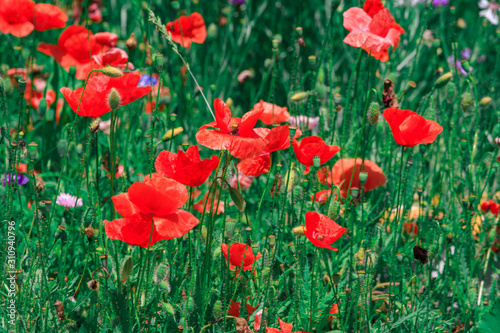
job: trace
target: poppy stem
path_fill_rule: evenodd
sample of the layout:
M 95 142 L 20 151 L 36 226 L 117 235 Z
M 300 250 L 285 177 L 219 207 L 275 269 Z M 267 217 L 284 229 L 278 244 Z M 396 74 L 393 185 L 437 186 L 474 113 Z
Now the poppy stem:
M 401 191 L 402 177 L 403 168 L 404 160 L 404 152 L 405 146 L 402 146 L 401 155 L 401 161 L 399 175 L 399 182 L 397 196 L 397 204 L 396 208 L 397 210 L 396 214 L 395 229 L 396 234 L 394 238 L 394 257 L 397 252 L 397 245 L 399 238 L 399 234 L 401 230 L 400 225 L 400 213 L 402 213 L 402 211 L 400 208 Z

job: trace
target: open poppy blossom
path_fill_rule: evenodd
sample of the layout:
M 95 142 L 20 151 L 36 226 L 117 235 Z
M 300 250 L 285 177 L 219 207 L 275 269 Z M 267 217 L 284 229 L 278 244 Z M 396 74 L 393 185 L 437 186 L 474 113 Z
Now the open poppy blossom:
M 336 223 L 325 215 L 317 213 L 313 211 L 308 211 L 305 215 L 306 224 L 304 233 L 306 237 L 310 240 L 312 244 L 316 246 L 330 249 L 338 252 L 338 249 L 329 245 L 340 238 L 347 230 Z
M 188 16 L 182 16 L 178 19 L 172 22 L 167 23 L 166 26 L 167 31 L 171 34 L 172 40 L 186 48 L 190 47 L 192 42 L 196 43 L 201 44 L 205 42 L 207 36 L 206 27 L 204 20 L 201 14 L 195 12 Z
M 42 3 L 35 4 L 32 0 L 0 0 L 0 31 L 4 34 L 11 34 L 17 37 L 24 37 L 30 34 L 33 30 L 42 31 L 53 29 L 59 29 L 65 27 L 68 17 L 61 9 L 54 5 Z
M 280 329 L 276 328 L 266 327 L 266 333 L 309 333 L 305 331 L 300 331 L 292 332 L 293 324 L 289 323 L 286 323 L 283 321 L 278 317 L 278 321 L 279 323 Z
M 442 132 L 443 128 L 436 121 L 425 119 L 425 118 L 410 110 L 403 110 L 395 108 L 389 108 L 384 111 L 383 116 L 389 124 L 394 138 L 397 143 L 402 146 L 412 147 L 422 143 L 428 144 L 434 142 L 437 136 Z
M 267 125 L 271 125 L 275 123 L 280 123 L 289 121 L 290 115 L 288 111 L 287 112 L 287 107 L 281 107 L 277 105 L 260 100 L 260 102 L 254 105 L 253 109 L 262 108 L 265 110 L 261 114 L 259 119 Z
M 333 145 L 327 145 L 321 137 L 315 136 L 304 137 L 299 143 L 294 138 L 293 143 L 293 148 L 296 156 L 299 162 L 307 167 L 306 169 L 306 173 L 310 172 L 309 171 L 309 167 L 314 165 L 313 160 L 316 155 L 320 158 L 320 164 L 323 164 L 330 160 L 336 153 L 340 151 L 340 147 Z
M 326 190 L 322 190 L 313 195 L 311 195 L 311 200 L 314 200 L 315 202 L 322 203 L 326 203 L 328 199 L 328 198 L 331 194 L 332 189 L 328 189 Z M 335 199 L 337 199 L 337 195 L 335 195 Z
M 221 244 L 221 249 L 224 256 L 229 262 L 231 270 L 237 268 L 239 268 L 243 266 L 243 270 L 246 271 L 252 270 L 252 265 L 261 257 L 261 253 L 259 253 L 255 256 L 253 253 L 252 248 L 246 244 L 242 243 L 233 243 L 229 248 L 226 243 Z M 228 251 L 229 253 L 229 261 L 228 258 Z
M 260 109 L 247 112 L 241 119 L 237 117 L 235 118 L 231 117 L 231 112 L 228 106 L 219 98 L 214 101 L 215 116 L 216 120 L 201 127 L 196 136 L 197 141 L 202 145 L 211 149 L 218 150 L 224 150 L 228 149 L 234 157 L 242 159 L 259 156 L 262 152 L 268 142 L 259 135 L 261 129 L 254 129 L 255 124 L 264 110 Z M 211 127 L 216 129 L 209 129 Z
M 104 75 L 99 75 L 89 78 L 81 103 L 78 115 L 85 117 L 99 117 L 112 110 L 107 100 L 113 88 L 117 91 L 120 98 L 119 105 L 126 105 L 150 93 L 152 87 L 137 87 L 140 77 L 138 74 L 129 73 L 119 77 L 111 77 Z M 66 87 L 59 89 L 73 111 L 77 113 L 79 103 L 84 87 L 78 88 L 72 91 Z
M 201 160 L 199 154 L 198 145 L 193 145 L 185 152 L 179 150 L 177 154 L 167 151 L 161 151 L 155 162 L 155 167 L 158 173 L 162 175 L 173 179 L 187 186 L 196 187 L 204 183 L 210 175 L 217 167 L 219 163 L 219 158 L 215 155 L 210 159 Z
M 136 182 L 131 185 L 127 193 L 113 196 L 112 200 L 117 211 L 123 218 L 108 221 L 104 221 L 106 235 L 111 239 L 121 240 L 133 246 L 148 247 L 151 235 L 151 245 L 162 240 L 167 240 L 183 236 L 199 223 L 198 219 L 190 213 L 180 209 L 188 199 L 188 193 L 186 187 L 171 179 L 153 173 L 151 178 L 147 177 L 144 183 Z
M 260 156 L 243 159 L 237 166 L 238 170 L 246 175 L 255 177 L 269 172 L 271 165 L 271 159 L 270 154 L 275 151 L 282 150 L 289 148 L 290 144 L 289 125 L 285 125 L 283 126 L 275 127 L 271 129 L 261 128 L 257 132 L 267 143 Z M 302 135 L 301 130 L 296 130 L 294 137 L 294 139 Z
M 380 61 L 385 62 L 389 60 L 388 50 L 391 45 L 395 50 L 398 46 L 400 41 L 400 36 L 404 33 L 404 29 L 396 23 L 389 10 L 384 7 L 380 0 L 366 0 L 363 9 L 355 7 L 349 9 L 343 13 L 343 22 L 344 28 L 350 31 L 344 40 L 345 43 L 354 47 L 361 48 Z
M 38 109 L 41 99 L 44 97 L 43 94 L 46 82 L 42 79 L 34 79 L 34 89 L 31 89 L 31 81 L 27 79 L 26 91 L 25 89 L 24 98 L 31 103 L 32 108 Z M 54 91 L 50 89 L 51 90 L 47 90 L 45 97 L 48 108 L 51 104 L 54 103 L 56 99 L 56 95 Z
M 128 62 L 128 54 L 124 50 L 117 48 L 112 48 L 104 52 L 100 53 L 92 56 L 92 62 L 96 65 L 91 68 L 96 69 L 101 69 L 107 66 L 112 66 L 118 68 L 122 70 L 126 69 L 133 70 L 134 68 L 132 63 Z
M 228 310 L 228 315 L 230 315 L 236 317 L 240 317 L 241 306 L 241 302 L 239 302 L 231 301 L 231 303 Z M 256 306 L 255 307 L 247 303 L 245 305 L 247 312 L 248 316 L 247 318 L 252 315 L 254 311 L 258 308 L 258 305 Z M 247 297 L 247 299 L 249 298 L 251 297 Z
M 59 37 L 58 44 L 54 45 L 46 43 L 39 43 L 37 50 L 47 55 L 51 56 L 68 72 L 71 66 L 76 68 L 76 72 L 75 77 L 80 80 L 85 80 L 92 67 L 92 56 L 108 50 L 116 41 L 118 37 L 116 34 L 108 33 L 104 32 L 95 34 L 81 26 L 72 25 L 65 29 Z
M 340 186 L 341 194 L 344 198 L 347 197 L 347 193 L 353 172 L 354 170 L 354 176 L 352 180 L 351 188 L 355 187 L 360 188 L 361 186 L 359 178 L 360 172 L 362 171 L 367 173 L 367 178 L 363 188 L 364 192 L 370 191 L 380 186 L 383 186 L 386 182 L 386 178 L 380 167 L 375 163 L 368 160 L 364 160 L 364 167 L 362 158 L 355 161 L 352 157 L 351 159 L 347 158 L 348 159 L 342 159 L 336 162 L 332 168 L 331 173 L 328 168 L 322 168 L 318 173 L 320 183 L 330 186 L 335 185 Z
M 490 213 L 498 217 L 500 210 L 500 204 L 495 203 L 493 200 L 488 200 L 490 201 L 483 202 L 481 205 L 481 210 L 485 213 L 492 212 Z
M 202 214 L 212 212 L 212 215 L 216 215 L 220 214 L 224 212 L 224 200 L 216 195 L 212 194 L 209 195 L 209 191 L 207 191 L 201 199 L 197 202 L 193 204 L 193 209 L 197 211 Z M 201 190 L 195 189 L 193 194 L 193 199 L 197 197 L 201 194 Z

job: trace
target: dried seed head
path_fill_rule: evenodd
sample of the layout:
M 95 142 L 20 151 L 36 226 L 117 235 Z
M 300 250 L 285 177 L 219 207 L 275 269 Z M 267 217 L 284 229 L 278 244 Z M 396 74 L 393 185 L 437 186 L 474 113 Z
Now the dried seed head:
M 414 256 L 415 259 L 420 261 L 422 264 L 426 264 L 427 263 L 428 255 L 428 251 L 419 246 L 415 246 L 413 250 Z
M 57 300 L 54 304 L 56 308 L 56 311 L 60 321 L 64 321 L 65 319 L 64 310 L 64 306 L 62 302 L 63 301 Z
M 111 77 L 119 77 L 123 75 L 123 72 L 117 68 L 115 67 L 110 66 L 106 66 L 100 71 L 105 75 Z
M 133 33 L 132 32 L 129 38 L 128 38 L 126 42 L 126 46 L 129 52 L 131 52 L 136 48 L 137 44 L 137 42 L 135 38 L 135 34 Z
M 101 120 L 100 118 L 97 118 L 93 120 L 90 126 L 90 129 L 91 133 L 95 134 L 96 133 L 99 131 Z
M 93 279 L 89 281 L 88 280 L 87 284 L 89 288 L 90 289 L 94 291 L 98 290 L 99 288 L 99 282 L 97 280 Z
M 91 241 L 95 234 L 94 228 L 91 225 L 86 228 L 85 229 L 85 233 L 86 235 L 88 240 Z
M 112 88 L 110 93 L 108 97 L 108 103 L 109 105 L 112 110 L 116 110 L 119 108 L 121 100 L 120 96 L 118 92 L 115 88 Z
M 386 107 L 391 108 L 395 108 L 399 107 L 399 103 L 396 96 L 394 92 L 394 84 L 390 79 L 386 79 L 384 82 L 384 86 L 382 95 L 383 95 L 382 101 Z

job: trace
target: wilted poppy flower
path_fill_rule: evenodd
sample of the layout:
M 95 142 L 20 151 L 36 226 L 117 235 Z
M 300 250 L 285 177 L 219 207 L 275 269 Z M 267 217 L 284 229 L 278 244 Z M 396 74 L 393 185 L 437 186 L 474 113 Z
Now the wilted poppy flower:
M 56 204 L 62 206 L 66 208 L 73 208 L 76 204 L 76 208 L 83 205 L 82 199 L 71 195 L 66 193 L 61 193 L 57 196 L 56 200 Z
M 35 4 L 32 0 L 0 0 L 0 31 L 4 34 L 11 34 L 17 37 L 24 37 L 28 35 L 34 30 L 41 31 L 63 28 L 66 24 L 68 17 L 61 9 L 54 5 L 42 3 Z
M 266 327 L 266 333 L 309 333 L 305 331 L 302 331 L 292 332 L 293 324 L 289 323 L 286 323 L 283 321 L 278 317 L 278 321 L 279 323 L 280 329 L 268 327 Z
M 499 215 L 500 209 L 500 204 L 495 203 L 493 200 L 489 200 L 489 201 L 484 202 L 481 204 L 481 208 L 482 210 L 485 214 L 489 212 L 494 215 L 497 216 Z
M 296 116 L 291 116 L 289 119 L 289 124 L 298 128 L 303 129 L 308 128 L 306 129 L 311 130 L 315 128 L 319 122 L 319 117 L 308 117 L 303 115 L 300 115 Z
M 3 186 L 5 186 L 16 183 L 16 177 L 17 179 L 17 184 L 20 186 L 22 186 L 28 183 L 29 181 L 28 177 L 27 177 L 23 174 L 17 174 L 17 178 L 15 174 L 5 174 L 3 179 L 2 182 Z
M 338 251 L 338 249 L 330 245 L 340 238 L 347 230 L 336 223 L 325 215 L 317 213 L 313 211 L 308 211 L 305 216 L 306 225 L 304 235 L 316 246 L 326 248 L 336 251 Z
M 112 200 L 117 211 L 123 218 L 108 221 L 104 221 L 106 235 L 111 239 L 117 239 L 134 246 L 148 247 L 150 238 L 152 246 L 158 241 L 171 239 L 183 236 L 199 223 L 198 219 L 190 213 L 180 209 L 188 199 L 188 193 L 186 187 L 175 181 L 153 173 L 151 178 L 147 177 L 144 183 L 138 182 L 132 184 L 127 193 L 113 196 Z
M 254 105 L 253 109 L 261 108 L 265 110 L 261 114 L 259 119 L 267 125 L 271 125 L 275 123 L 280 123 L 289 121 L 290 115 L 288 111 L 287 112 L 287 107 L 280 107 L 274 104 L 265 102 L 261 99 L 260 102 Z
M 403 110 L 395 108 L 389 108 L 384 111 L 383 116 L 389 124 L 394 138 L 399 145 L 412 147 L 422 143 L 432 143 L 441 132 L 444 129 L 438 123 L 432 120 L 425 119 L 425 118 L 410 110 Z
M 271 160 L 270 153 L 275 151 L 287 149 L 290 145 L 289 125 L 285 125 L 272 128 L 273 129 L 260 128 L 258 132 L 257 132 L 267 143 L 260 156 L 243 159 L 237 166 L 238 170 L 246 175 L 253 176 L 255 177 L 268 172 L 271 166 Z M 301 130 L 296 130 L 294 137 L 294 139 L 302 135 Z
M 185 152 L 179 150 L 177 154 L 167 151 L 162 151 L 156 159 L 155 164 L 156 171 L 161 175 L 168 177 L 177 181 L 182 184 L 193 187 L 199 186 L 205 182 L 212 172 L 212 171 L 216 169 L 219 163 L 219 158 L 215 155 L 210 159 L 201 160 L 199 154 L 198 145 L 193 145 Z
M 321 159 L 319 164 L 323 164 L 330 160 L 336 153 L 340 151 L 340 147 L 333 145 L 327 145 L 321 137 L 315 136 L 304 137 L 299 143 L 294 138 L 293 143 L 293 148 L 296 156 L 299 162 L 307 167 L 306 172 L 307 174 L 309 167 L 314 165 L 313 159 L 316 155 Z
M 117 34 L 103 33 L 94 34 L 81 26 L 72 25 L 65 29 L 60 36 L 57 45 L 42 43 L 38 45 L 37 50 L 47 55 L 51 56 L 68 72 L 70 67 L 76 67 L 76 72 L 75 77 L 80 80 L 85 80 L 92 67 L 91 59 L 93 55 L 97 55 L 98 53 L 107 51 L 111 46 L 114 40 L 116 44 Z
M 360 172 L 362 171 L 367 173 L 367 179 L 363 187 L 365 193 L 366 192 L 371 191 L 379 186 L 383 186 L 386 182 L 386 178 L 380 167 L 375 163 L 368 160 L 364 160 L 364 167 L 362 159 L 356 159 L 356 163 L 354 159 L 341 159 L 334 164 L 331 171 L 327 168 L 323 168 L 319 170 L 318 174 L 320 182 L 329 186 L 336 185 L 340 187 L 342 196 L 346 197 L 353 172 L 354 170 L 354 176 L 352 180 L 351 188 L 354 187 L 360 188 L 361 186 L 359 179 Z
M 99 117 L 112 110 L 107 100 L 113 87 L 118 92 L 120 99 L 120 105 L 126 105 L 150 93 L 152 87 L 137 87 L 140 77 L 138 74 L 129 73 L 119 77 L 111 77 L 104 75 L 99 75 L 89 78 L 81 103 L 78 115 L 85 117 Z M 66 87 L 59 89 L 72 109 L 76 114 L 84 87 L 78 88 L 72 91 Z
M 242 265 L 244 271 L 252 270 L 253 263 L 261 257 L 261 253 L 259 253 L 255 256 L 253 253 L 252 248 L 246 244 L 242 243 L 232 243 L 229 249 L 226 243 L 221 244 L 221 249 L 224 256 L 228 260 L 230 265 L 230 269 L 240 268 Z M 228 251 L 229 253 L 229 261 L 228 258 Z
M 182 16 L 178 19 L 172 22 L 167 23 L 166 26 L 167 31 L 171 34 L 173 41 L 182 45 L 183 47 L 188 48 L 192 42 L 196 43 L 201 44 L 205 42 L 207 36 L 206 27 L 204 20 L 201 14 L 195 12 L 188 16 Z
M 267 141 L 261 137 L 254 127 L 264 109 L 255 110 L 248 112 L 241 118 L 232 118 L 230 109 L 220 98 L 214 101 L 215 116 L 216 120 L 201 127 L 196 136 L 197 141 L 202 145 L 215 150 L 223 150 L 228 149 L 234 157 L 243 159 L 258 156 L 261 154 L 267 143 Z M 217 129 L 208 129 L 212 127 Z
M 404 29 L 396 23 L 389 10 L 384 7 L 380 0 L 366 0 L 363 9 L 355 7 L 349 9 L 343 13 L 344 21 L 344 28 L 350 31 L 344 40 L 345 43 L 354 47 L 360 47 L 374 57 L 384 62 L 389 60 L 388 50 L 391 45 L 395 50 L 398 46 L 400 41 L 400 35 L 404 33 Z

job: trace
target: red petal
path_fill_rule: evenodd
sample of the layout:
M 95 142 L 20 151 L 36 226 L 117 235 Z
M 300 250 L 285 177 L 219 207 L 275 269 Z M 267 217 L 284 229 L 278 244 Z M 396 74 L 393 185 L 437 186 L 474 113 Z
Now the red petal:
M 53 29 L 59 29 L 65 27 L 68 17 L 61 9 L 56 6 L 48 4 L 43 3 L 35 4 L 34 17 L 34 25 L 35 29 L 39 31 L 43 31 Z
M 378 12 L 384 9 L 384 5 L 382 4 L 380 0 L 366 0 L 364 4 L 364 8 L 363 9 L 370 17 L 374 17 Z
M 271 166 L 271 160 L 269 154 L 265 154 L 257 157 L 245 159 L 238 163 L 237 167 L 239 171 L 248 176 L 253 176 L 255 177 L 268 172 Z
M 199 222 L 199 220 L 189 212 L 180 209 L 171 214 L 166 216 L 158 217 L 154 217 L 156 229 L 160 238 L 163 239 L 171 239 L 181 237 L 195 227 Z

